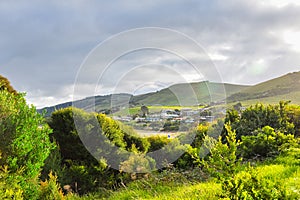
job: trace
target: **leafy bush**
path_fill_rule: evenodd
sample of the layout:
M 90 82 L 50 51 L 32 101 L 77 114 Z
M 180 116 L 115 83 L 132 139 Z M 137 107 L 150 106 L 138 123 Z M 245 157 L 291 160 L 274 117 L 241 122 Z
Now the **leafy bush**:
M 10 93 L 15 94 L 17 94 L 16 90 L 12 87 L 8 79 L 0 75 L 0 90 L 6 90 Z
M 155 171 L 155 161 L 149 157 L 148 157 L 143 154 L 136 153 L 132 153 L 127 160 L 121 163 L 120 165 L 120 169 L 121 173 L 122 171 L 133 174 L 140 173 L 151 173 L 154 169 Z
M 150 144 L 150 146 L 148 152 L 152 152 L 158 150 L 162 148 L 171 141 L 166 137 L 168 136 L 152 135 L 154 136 L 150 136 L 146 138 Z
M 51 171 L 49 174 L 49 180 L 43 181 L 41 182 L 40 187 L 40 193 L 38 199 L 41 200 L 61 200 L 65 199 L 64 195 L 62 191 L 62 190 L 57 182 L 57 176 L 53 175 L 53 174 Z
M 20 184 L 24 192 L 24 196 L 26 199 L 30 199 L 37 195 L 37 185 L 35 184 L 45 160 L 54 146 L 49 139 L 49 134 L 51 133 L 51 129 L 45 124 L 42 116 L 36 112 L 36 108 L 32 106 L 28 106 L 24 98 L 24 95 L 20 94 L 15 95 L 5 90 L 0 90 L 0 150 L 2 153 L 2 158 L 0 158 L 0 166 L 7 166 L 11 175 L 21 170 L 22 172 L 22 177 L 20 177 Z
M 0 170 L 0 199 L 9 199 L 20 200 L 24 199 L 23 192 L 24 194 L 24 191 L 20 184 L 23 178 L 21 175 L 22 174 L 21 171 L 18 171 L 14 173 L 10 173 L 7 168 L 8 167 L 2 167 Z
M 62 171 L 57 170 L 58 178 L 62 184 L 74 185 L 77 184 L 79 193 L 82 194 L 96 190 L 100 187 L 112 188 L 118 185 L 122 178 L 126 177 L 116 169 L 108 169 L 108 164 L 116 166 L 119 166 L 119 163 L 124 162 L 128 159 L 129 155 L 128 151 L 132 151 L 132 145 L 137 152 L 146 153 L 150 145 L 147 139 L 139 137 L 133 130 L 119 122 L 117 122 L 103 114 L 89 113 L 79 109 L 71 107 L 59 110 L 53 113 L 49 122 L 50 127 L 53 128 L 53 140 L 57 142 L 60 150 L 62 160 L 57 159 L 58 156 L 53 155 L 48 159 L 61 163 Z M 51 167 L 48 167 L 44 174 L 48 172 Z M 51 166 L 57 168 L 57 164 Z
M 269 126 L 284 133 L 295 134 L 294 125 L 289 117 L 288 112 L 288 106 L 287 106 L 289 102 L 285 102 L 281 101 L 278 105 L 274 105 L 276 106 L 270 105 L 266 106 L 262 104 L 256 104 L 255 106 L 251 106 L 242 112 L 241 115 L 238 115 L 237 111 L 233 110 L 234 111 L 228 111 L 226 116 L 225 123 L 230 123 L 233 129 L 236 130 L 237 138 L 241 139 L 242 136 L 255 134 L 254 131 L 265 126 Z M 226 130 L 222 131 L 226 133 Z
M 244 158 L 265 157 L 277 155 L 279 154 L 281 150 L 287 148 L 292 147 L 297 145 L 297 141 L 294 137 L 294 136 L 290 134 L 286 135 L 279 131 L 275 131 L 271 126 L 266 126 L 261 129 L 256 130 L 254 135 L 252 136 L 242 136 L 241 154 Z
M 221 137 L 219 137 L 218 141 L 213 142 L 213 141 L 209 143 L 216 143 L 210 147 L 209 146 L 210 152 L 210 153 L 206 159 L 202 159 L 201 164 L 205 167 L 203 168 L 213 176 L 221 180 L 225 178 L 230 176 L 238 171 L 240 163 L 240 161 L 237 157 L 237 149 L 240 144 L 240 143 L 236 141 L 236 135 L 234 131 L 232 131 L 230 126 L 229 125 L 225 125 L 226 131 L 227 129 L 228 134 L 226 137 L 226 143 L 222 144 Z
M 51 119 L 48 121 L 49 125 L 53 130 L 52 136 L 54 141 L 58 144 L 61 155 L 64 160 L 69 160 L 67 159 L 78 161 L 84 161 L 87 163 L 96 163 L 96 160 L 90 154 L 84 146 L 78 134 L 76 129 L 74 120 L 73 115 L 75 113 L 82 118 L 83 121 L 88 121 L 92 116 L 79 109 L 69 107 L 64 109 L 58 110 L 52 113 Z
M 233 178 L 229 178 L 225 180 L 222 186 L 224 193 L 222 196 L 231 199 L 270 199 L 297 199 L 297 197 L 290 191 L 278 180 L 271 180 L 264 177 L 259 176 L 255 170 L 251 167 L 244 171 L 236 174 Z

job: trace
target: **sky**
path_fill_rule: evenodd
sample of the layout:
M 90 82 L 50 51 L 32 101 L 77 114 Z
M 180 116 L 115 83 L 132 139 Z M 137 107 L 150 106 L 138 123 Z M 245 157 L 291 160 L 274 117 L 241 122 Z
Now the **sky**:
M 2 0 L 0 6 L 0 74 L 8 78 L 15 89 L 26 93 L 27 102 L 39 108 L 89 96 L 119 92 L 126 92 L 138 94 L 156 90 L 180 82 L 192 82 L 205 80 L 237 84 L 253 85 L 291 72 L 300 71 L 300 1 L 290 0 L 259 0 L 255 1 L 243 0 L 185 0 L 143 1 L 131 0 L 101 1 L 97 0 L 49 1 L 34 0 L 28 1 L 14 1 Z

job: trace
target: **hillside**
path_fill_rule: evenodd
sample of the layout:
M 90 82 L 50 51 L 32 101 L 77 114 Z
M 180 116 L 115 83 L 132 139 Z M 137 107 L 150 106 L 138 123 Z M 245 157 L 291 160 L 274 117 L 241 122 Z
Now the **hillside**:
M 178 84 L 170 86 L 170 87 L 154 93 L 150 93 L 133 97 L 131 101 L 134 104 L 138 104 L 153 105 L 157 104 L 165 106 L 173 105 L 177 105 L 188 106 L 198 104 L 206 104 L 212 101 L 223 101 L 226 97 L 249 87 L 249 86 L 236 85 L 224 83 L 224 84 L 205 81 L 203 82 L 199 82 L 188 84 Z
M 119 107 L 128 106 L 128 101 L 130 104 L 130 106 L 145 105 L 155 105 L 170 106 L 174 105 L 189 106 L 200 104 L 206 104 L 212 101 L 222 101 L 228 96 L 238 92 L 249 87 L 240 85 L 216 83 L 205 81 L 188 84 L 186 83 L 180 84 L 176 84 L 169 87 L 156 92 L 153 92 L 136 96 L 129 94 L 115 94 L 111 95 L 90 97 L 81 100 L 75 101 L 72 105 L 72 102 L 69 102 L 50 107 L 48 107 L 38 110 L 41 112 L 46 109 L 46 115 L 50 114 L 57 109 L 73 106 L 89 111 L 103 112 L 118 111 Z
M 186 83 L 176 84 L 158 91 L 140 95 L 134 96 L 130 94 L 115 94 L 111 95 L 90 97 L 74 102 L 73 106 L 89 111 L 94 110 L 97 112 L 113 112 L 118 111 L 119 108 L 123 106 L 128 106 L 128 101 L 131 107 L 144 105 L 179 106 L 189 106 L 199 104 L 206 104 L 213 101 L 219 102 L 224 100 L 225 97 L 228 104 L 233 103 L 238 101 L 243 102 L 243 105 L 249 105 L 257 102 L 264 103 L 277 103 L 281 100 L 289 100 L 294 104 L 300 104 L 300 72 L 294 72 L 253 86 L 249 86 L 217 83 L 206 81 L 187 84 Z M 72 102 L 65 103 L 39 110 L 39 111 L 46 110 L 47 115 L 51 114 L 54 110 L 67 107 L 72 106 Z
M 56 110 L 72 106 L 83 109 L 87 111 L 108 112 L 111 107 L 111 105 L 118 106 L 119 106 L 129 101 L 129 100 L 132 96 L 133 95 L 123 93 L 125 94 L 120 94 L 108 95 L 102 96 L 88 97 L 84 99 L 72 102 L 68 102 L 49 107 L 47 107 L 37 110 L 41 113 L 42 112 L 46 112 L 46 116 L 48 116 L 53 112 Z
M 73 102 L 75 103 L 69 102 L 65 103 L 54 106 L 44 108 L 39 110 L 40 113 L 46 110 L 46 115 L 49 116 L 55 110 L 67 107 L 72 106 L 72 105 L 78 108 L 81 108 L 87 111 L 106 112 L 113 112 L 118 111 L 119 108 L 123 106 L 128 106 L 129 101 L 130 106 L 143 105 L 141 104 L 150 105 L 155 105 L 170 106 L 174 105 L 189 106 L 200 104 L 206 104 L 212 101 L 223 101 L 226 97 L 249 87 L 249 86 L 236 85 L 230 84 L 214 83 L 206 81 L 202 82 L 193 83 L 189 84 L 185 83 L 173 85 L 169 87 L 156 92 L 153 92 L 136 96 L 129 94 L 114 94 L 102 96 L 88 97 L 84 99 Z
M 241 101 L 245 101 L 251 103 L 259 101 L 263 103 L 270 103 L 277 102 L 281 100 L 290 100 L 294 103 L 300 103 L 300 72 L 293 72 L 295 73 L 290 73 L 280 77 L 249 87 L 239 92 L 228 97 L 227 100 L 229 102 Z

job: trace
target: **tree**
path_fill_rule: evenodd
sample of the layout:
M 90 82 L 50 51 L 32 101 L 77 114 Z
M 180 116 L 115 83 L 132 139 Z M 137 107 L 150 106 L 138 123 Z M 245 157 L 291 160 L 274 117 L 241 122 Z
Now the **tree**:
M 0 75 L 0 90 L 5 90 L 5 89 L 9 92 L 15 94 L 17 94 L 16 90 L 11 86 L 9 80 L 6 78 Z
M 28 106 L 26 102 L 23 94 L 13 94 L 6 90 L 0 90 L 0 151 L 3 155 L 0 159 L 0 166 L 6 166 L 12 177 L 17 174 L 17 175 L 20 180 L 20 185 L 24 192 L 25 199 L 34 199 L 37 194 L 37 179 L 44 164 L 44 161 L 48 156 L 51 150 L 55 146 L 50 142 L 49 135 L 52 131 L 45 122 L 43 117 L 37 113 L 36 108 L 32 106 Z
M 149 114 L 149 110 L 147 106 L 143 105 L 141 107 L 142 117 L 147 117 L 145 116 Z
M 233 105 L 234 110 L 238 111 L 239 112 L 242 106 L 242 105 L 239 101 L 237 104 Z

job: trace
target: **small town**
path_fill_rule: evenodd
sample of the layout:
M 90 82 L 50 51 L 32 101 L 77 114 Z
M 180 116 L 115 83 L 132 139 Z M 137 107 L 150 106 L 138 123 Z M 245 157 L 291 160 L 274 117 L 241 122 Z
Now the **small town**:
M 144 130 L 163 131 L 186 131 L 190 128 L 197 125 L 202 122 L 212 122 L 215 118 L 215 116 L 212 116 L 211 108 L 201 108 L 195 109 L 191 108 L 173 109 L 163 109 L 158 112 L 151 112 L 148 107 L 143 105 L 140 110 L 138 114 L 128 115 L 122 116 L 118 115 L 114 115 L 112 118 L 115 120 L 121 121 L 125 124 L 133 126 L 136 129 Z M 223 110 L 224 114 L 227 110 Z

